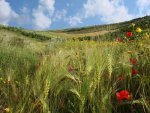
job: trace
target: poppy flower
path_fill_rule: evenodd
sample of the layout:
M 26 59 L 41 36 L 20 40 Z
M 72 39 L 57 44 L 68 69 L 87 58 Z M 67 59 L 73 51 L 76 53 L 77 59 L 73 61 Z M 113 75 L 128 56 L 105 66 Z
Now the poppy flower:
M 132 65 L 136 65 L 137 63 L 137 59 L 135 58 L 130 58 L 130 62 Z
M 117 38 L 117 42 L 123 42 L 123 39 L 121 38 Z
M 128 37 L 132 37 L 133 35 L 133 33 L 131 32 L 127 32 L 126 35 Z
M 69 65 L 67 68 L 69 72 L 73 72 L 75 70 L 73 66 Z
M 138 70 L 134 69 L 132 69 L 132 75 L 137 75 L 138 74 Z
M 122 90 L 122 91 L 116 93 L 117 100 L 121 101 L 124 100 L 130 100 L 131 98 L 129 97 L 131 97 L 129 93 L 130 92 L 126 90 Z
M 143 30 L 139 27 L 137 27 L 136 30 L 137 33 L 141 33 L 142 31 Z

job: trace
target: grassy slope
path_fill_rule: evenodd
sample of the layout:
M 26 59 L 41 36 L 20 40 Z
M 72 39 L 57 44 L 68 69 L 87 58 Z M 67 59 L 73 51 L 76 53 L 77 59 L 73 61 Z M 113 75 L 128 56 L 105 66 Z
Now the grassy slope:
M 2 43 L 1 44 L 5 46 L 13 46 L 24 47 L 28 49 L 30 49 L 34 51 L 41 51 L 45 48 L 43 47 L 49 42 L 42 42 L 39 40 L 31 38 L 28 37 L 20 34 L 16 32 L 5 30 L 0 30 L 0 39 Z

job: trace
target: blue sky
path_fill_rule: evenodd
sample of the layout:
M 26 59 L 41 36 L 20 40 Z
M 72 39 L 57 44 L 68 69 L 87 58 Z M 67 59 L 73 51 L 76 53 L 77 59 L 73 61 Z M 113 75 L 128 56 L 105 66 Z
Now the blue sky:
M 76 27 L 93 25 L 102 24 L 113 23 L 120 22 L 133 19 L 134 18 L 145 16 L 150 14 L 150 0 L 0 0 L 0 24 L 13 26 L 20 27 L 28 29 L 40 30 L 57 29 L 69 28 Z

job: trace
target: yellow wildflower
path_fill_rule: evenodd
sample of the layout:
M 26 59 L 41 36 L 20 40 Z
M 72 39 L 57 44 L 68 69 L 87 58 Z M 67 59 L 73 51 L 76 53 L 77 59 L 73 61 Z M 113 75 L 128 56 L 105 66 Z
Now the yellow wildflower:
M 137 27 L 136 32 L 141 33 L 142 31 L 143 30 L 139 27 Z
M 135 25 L 135 23 L 130 24 L 134 27 Z
M 5 108 L 4 110 L 8 113 L 10 112 L 10 108 Z

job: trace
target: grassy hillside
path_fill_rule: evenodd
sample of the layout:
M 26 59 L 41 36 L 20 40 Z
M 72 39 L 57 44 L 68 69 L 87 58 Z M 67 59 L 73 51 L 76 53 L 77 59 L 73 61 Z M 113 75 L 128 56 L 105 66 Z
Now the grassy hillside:
M 78 33 L 76 34 L 81 33 L 88 33 L 100 31 L 107 30 L 122 30 L 128 28 L 131 23 L 135 23 L 137 26 L 141 26 L 144 30 L 145 29 L 150 27 L 150 16 L 144 16 L 146 17 L 138 18 L 134 19 L 129 21 L 118 23 L 103 25 L 87 26 L 88 27 L 75 28 L 60 30 L 60 32 L 73 33 Z
M 33 31 L 22 29 L 23 28 L 8 27 L 0 25 L 0 29 L 3 29 L 16 32 L 17 33 L 21 34 L 28 37 L 35 38 L 42 40 L 48 40 L 52 38 L 65 38 L 73 39 L 71 38 L 80 39 L 84 39 L 84 37 L 86 41 L 87 37 L 97 38 L 101 38 L 102 36 L 106 37 L 107 33 L 108 34 L 112 36 L 114 36 L 115 35 L 112 39 L 116 37 L 116 35 L 115 34 L 119 35 L 118 36 L 123 32 L 128 31 L 126 30 L 131 30 L 131 23 L 135 23 L 137 27 L 138 26 L 139 26 L 144 30 L 148 30 L 150 27 L 150 16 L 145 16 L 145 17 L 134 19 L 130 21 L 118 23 L 106 25 L 100 25 L 90 26 L 78 28 L 73 28 L 61 30 L 57 30 L 41 31 Z
M 97 26 L 50 31 L 33 31 L 12 27 L 0 26 L 0 105 L 0 113 L 150 113 L 150 58 L 150 30 L 149 21 L 150 17 L 146 17 L 116 24 Z M 137 31 L 137 27 L 143 29 Z M 135 22 L 135 26 L 130 24 Z

